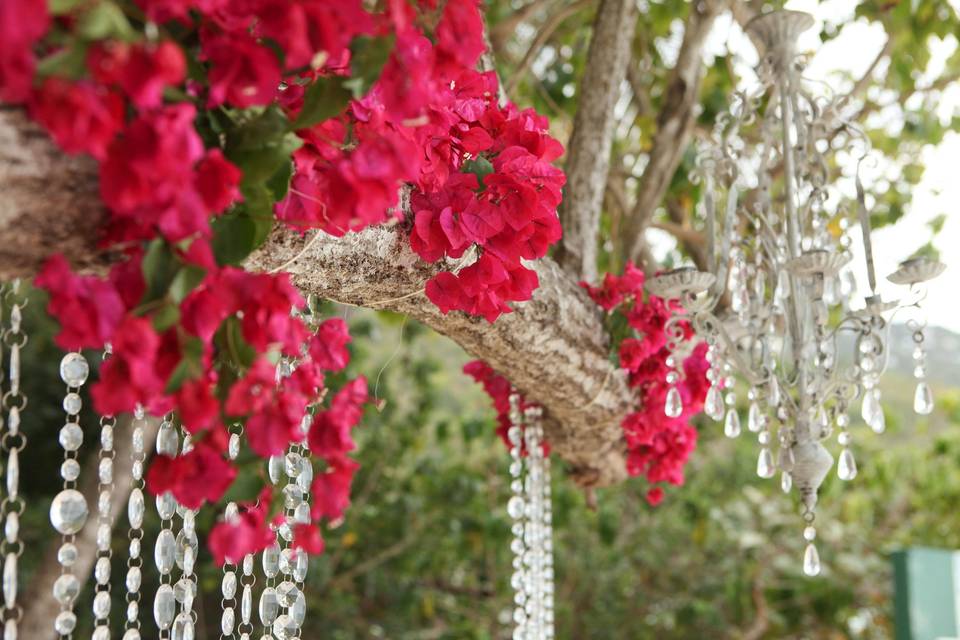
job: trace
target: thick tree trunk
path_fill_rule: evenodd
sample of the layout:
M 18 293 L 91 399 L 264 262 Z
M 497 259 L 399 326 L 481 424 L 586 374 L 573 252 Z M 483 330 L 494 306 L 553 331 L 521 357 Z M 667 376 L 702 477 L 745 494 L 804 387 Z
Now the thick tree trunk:
M 409 250 L 405 235 L 396 228 L 378 227 L 341 238 L 320 235 L 308 242 L 298 234 L 278 228 L 265 246 L 248 260 L 248 268 L 289 270 L 303 290 L 343 302 L 406 313 L 449 337 L 508 377 L 521 391 L 545 406 L 548 435 L 556 453 L 570 465 L 572 474 L 584 487 L 605 486 L 626 478 L 620 422 L 634 402 L 622 374 L 609 360 L 609 343 L 600 310 L 556 263 L 546 258 L 533 264 L 541 282 L 531 301 L 515 305 L 516 311 L 491 323 L 456 312 L 444 316 L 421 294 L 426 281 L 442 266 L 423 263 Z M 106 257 L 94 250 L 94 234 L 102 216 L 93 164 L 62 156 L 19 111 L 2 110 L 0 118 L 0 231 L 18 227 L 17 246 L 0 251 L 0 278 L 31 277 L 48 253 L 61 250 L 76 264 L 90 268 L 106 262 Z M 58 229 L 73 229 L 66 237 L 51 238 Z
M 636 20 L 636 0 L 602 0 L 598 7 L 583 77 L 578 87 L 579 102 L 565 164 L 567 179 L 560 215 L 564 235 L 557 258 L 563 269 L 575 277 L 590 281 L 596 281 L 599 222 L 609 165 L 615 123 L 614 110 L 626 72 Z

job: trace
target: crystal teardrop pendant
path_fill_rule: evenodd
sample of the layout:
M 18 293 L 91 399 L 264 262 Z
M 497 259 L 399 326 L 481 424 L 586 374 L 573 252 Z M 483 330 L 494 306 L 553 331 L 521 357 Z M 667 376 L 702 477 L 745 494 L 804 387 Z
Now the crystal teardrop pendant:
M 812 577 L 819 575 L 821 570 L 821 566 L 818 552 L 815 545 L 811 542 L 807 546 L 804 553 L 803 564 L 803 570 L 806 575 Z
M 866 391 L 862 402 L 861 413 L 864 420 L 871 428 L 875 433 L 882 433 L 885 429 L 885 418 L 880 401 L 880 394 L 879 389 L 874 388 Z
M 679 391 L 675 386 L 671 386 L 666 396 L 665 403 L 664 412 L 667 417 L 674 418 L 680 417 L 683 411 L 683 403 Z
M 917 384 L 915 392 L 913 405 L 915 413 L 919 415 L 928 415 L 933 412 L 934 404 L 932 392 L 927 382 L 922 380 Z
M 839 458 L 837 471 L 839 479 L 846 481 L 853 480 L 857 474 L 857 469 L 855 460 L 852 451 L 848 448 L 844 448 Z
M 757 475 L 762 478 L 767 479 L 772 478 L 775 474 L 775 467 L 772 452 L 768 447 L 763 447 L 758 457 L 757 468 Z
M 784 471 L 781 477 L 781 488 L 784 493 L 789 493 L 792 488 L 792 476 L 790 472 Z
M 724 419 L 725 410 L 725 406 L 721 391 L 716 385 L 711 385 L 705 398 L 704 409 L 708 416 L 717 421 Z
M 748 428 L 750 432 L 756 433 L 760 431 L 762 427 L 762 416 L 759 405 L 755 402 L 751 402 L 748 412 Z
M 726 416 L 724 426 L 724 433 L 727 438 L 737 438 L 741 432 L 741 427 L 739 415 L 735 408 L 731 407 Z

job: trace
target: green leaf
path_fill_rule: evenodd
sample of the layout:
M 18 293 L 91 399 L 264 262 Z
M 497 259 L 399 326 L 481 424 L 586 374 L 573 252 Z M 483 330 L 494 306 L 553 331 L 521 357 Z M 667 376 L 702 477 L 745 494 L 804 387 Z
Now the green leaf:
M 193 265 L 186 265 L 181 267 L 174 277 L 170 285 L 169 294 L 173 301 L 178 304 L 202 281 L 206 273 L 203 268 Z
M 39 76 L 44 77 L 54 76 L 72 79 L 80 79 L 86 72 L 86 59 L 87 47 L 85 43 L 76 42 L 69 46 L 39 60 L 36 71 Z
M 291 154 L 302 145 L 303 141 L 289 130 L 290 125 L 285 115 L 276 106 L 271 106 L 258 116 L 232 129 L 227 136 L 225 155 L 243 171 L 243 183 L 248 186 L 265 182 L 271 178 L 290 161 Z
M 323 77 L 316 80 L 307 87 L 304 97 L 304 103 L 298 116 L 291 125 L 293 129 L 302 129 L 310 127 L 338 115 L 345 109 L 351 98 L 351 93 L 344 85 L 343 79 L 339 77 Z
M 172 327 L 179 321 L 180 317 L 179 307 L 174 304 L 166 303 L 152 317 L 153 328 L 160 333 L 164 332 Z
M 110 39 L 131 40 L 135 37 L 135 33 L 122 10 L 115 4 L 107 0 L 101 0 L 92 6 L 80 16 L 76 28 L 76 32 L 86 39 L 92 41 Z
M 236 317 L 230 317 L 225 321 L 224 334 L 226 342 L 227 350 L 234 364 L 242 368 L 246 368 L 252 365 L 257 356 L 256 350 L 248 344 L 243 337 L 240 319 Z
M 355 99 L 362 98 L 379 78 L 384 67 L 394 46 L 395 39 L 393 35 L 379 37 L 357 36 L 351 43 L 351 76 L 343 85 L 350 89 Z
M 141 268 L 146 285 L 146 290 L 140 305 L 146 304 L 164 298 L 169 290 L 171 283 L 179 268 L 179 263 L 167 243 L 161 238 L 156 238 L 149 244 L 143 259 Z
M 273 195 L 273 200 L 276 202 L 285 198 L 288 192 L 290 180 L 293 174 L 294 166 L 292 161 L 283 164 L 271 178 L 267 181 L 266 185 Z
M 229 265 L 238 265 L 254 250 L 257 231 L 256 223 L 243 211 L 237 210 L 215 219 L 212 224 L 213 233 L 212 248 L 217 263 L 222 266 Z
M 63 15 L 69 13 L 76 8 L 82 5 L 87 0 L 48 0 L 48 10 L 53 15 Z
M 198 378 L 203 372 L 202 358 L 203 354 L 203 343 L 199 338 L 191 337 L 182 343 L 182 357 L 167 383 L 164 392 L 168 394 L 173 393 L 180 389 L 185 382 Z
M 477 177 L 481 192 L 485 187 L 483 181 L 486 175 L 493 173 L 494 169 L 492 165 L 487 159 L 480 157 L 464 162 L 462 170 L 465 173 L 472 173 L 477 176 Z

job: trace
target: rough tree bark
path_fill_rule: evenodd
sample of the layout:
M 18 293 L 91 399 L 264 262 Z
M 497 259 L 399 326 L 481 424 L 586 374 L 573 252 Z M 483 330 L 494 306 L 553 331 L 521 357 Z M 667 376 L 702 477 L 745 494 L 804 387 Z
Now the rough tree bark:
M 297 234 L 278 228 L 268 243 L 249 260 L 248 268 L 273 269 L 298 258 L 286 266 L 303 290 L 344 302 L 406 313 L 449 337 L 511 379 L 520 390 L 545 406 L 548 436 L 557 454 L 569 464 L 572 476 L 585 488 L 614 484 L 626 478 L 620 422 L 633 403 L 623 375 L 608 359 L 609 339 L 604 328 L 601 311 L 556 263 L 546 258 L 535 263 L 541 285 L 530 302 L 516 305 L 516 311 L 493 324 L 456 312 L 444 316 L 421 294 L 425 283 L 441 266 L 424 264 L 409 249 L 404 234 L 397 228 L 377 227 L 339 239 L 323 235 L 309 243 Z M 94 251 L 94 228 L 103 217 L 96 187 L 96 171 L 92 164 L 63 156 L 19 111 L 3 110 L 0 119 L 0 231 L 17 227 L 17 246 L 0 253 L 0 278 L 31 277 L 51 251 L 63 251 L 73 263 L 94 269 L 106 263 L 108 257 Z M 68 229 L 84 239 L 45 240 L 50 230 Z
M 583 77 L 578 88 L 579 101 L 564 168 L 568 179 L 559 213 L 564 234 L 557 258 L 563 269 L 575 277 L 591 281 L 596 279 L 597 250 L 600 214 L 609 168 L 615 121 L 613 113 L 626 72 L 636 20 L 636 0 L 602 0 L 598 7 Z
M 621 244 L 625 250 L 622 255 L 636 261 L 641 255 L 644 245 L 642 235 L 667 190 L 687 147 L 696 117 L 695 109 L 699 103 L 699 92 L 703 74 L 702 53 L 703 44 L 724 4 L 715 0 L 691 3 L 678 59 L 670 74 L 665 98 L 658 115 L 657 129 L 649 155 L 649 161 L 643 172 L 631 215 L 625 222 Z

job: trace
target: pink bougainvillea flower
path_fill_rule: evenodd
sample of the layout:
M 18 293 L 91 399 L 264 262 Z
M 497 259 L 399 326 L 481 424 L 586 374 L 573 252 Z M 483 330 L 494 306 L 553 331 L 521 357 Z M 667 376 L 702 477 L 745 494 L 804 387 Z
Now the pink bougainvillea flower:
M 122 97 L 117 93 L 87 81 L 74 82 L 50 76 L 31 97 L 29 105 L 30 115 L 44 126 L 60 147 L 68 153 L 88 153 L 101 161 L 106 155 L 107 148 L 124 123 L 124 105 Z
M 247 555 L 259 552 L 276 542 L 276 535 L 269 525 L 269 509 L 271 501 L 271 490 L 268 486 L 261 493 L 257 501 L 240 505 L 236 517 L 232 520 L 226 520 L 219 522 L 212 528 L 208 538 L 209 547 L 216 563 L 221 566 L 226 562 L 237 564 Z
M 30 94 L 35 68 L 34 43 L 46 33 L 50 23 L 50 17 L 46 3 L 35 0 L 4 0 L 0 5 L 0 100 L 15 103 L 26 101 Z
M 94 45 L 88 53 L 87 64 L 93 77 L 100 83 L 119 86 L 135 105 L 143 109 L 157 107 L 162 103 L 164 88 L 181 84 L 186 77 L 186 60 L 181 48 L 171 41 L 163 41 L 159 43 L 131 44 L 118 41 L 113 41 Z
M 350 503 L 350 487 L 355 473 L 359 465 L 354 461 L 345 457 L 336 457 L 328 460 L 328 469 L 315 477 L 312 487 L 312 493 L 314 500 L 311 507 L 312 517 L 316 520 L 323 518 L 333 521 L 340 520 Z
M 212 65 L 209 74 L 210 86 L 207 107 L 214 107 L 225 103 L 242 108 L 269 104 L 276 97 L 281 78 L 280 64 L 275 54 L 267 47 L 258 43 L 254 38 L 244 33 L 232 33 L 201 38 L 201 46 L 204 58 Z
M 200 440 L 189 452 L 173 457 L 162 455 L 155 456 L 146 477 L 147 488 L 156 496 L 169 491 L 183 506 L 192 509 L 199 509 L 204 502 L 216 502 L 221 498 L 235 478 L 237 471 L 222 455 L 220 451 L 210 445 L 207 440 Z
M 314 363 L 321 368 L 328 371 L 340 371 L 349 363 L 350 354 L 346 346 L 351 340 L 346 323 L 342 318 L 330 318 L 322 323 L 309 344 L 309 352 Z
M 55 339 L 56 344 L 66 350 L 89 348 L 102 349 L 105 343 L 111 340 L 125 313 L 125 305 L 120 295 L 111 282 L 92 276 L 80 276 L 73 274 L 66 260 L 62 255 L 56 254 L 49 259 L 35 279 L 35 285 L 47 291 L 49 295 L 48 312 L 59 321 L 61 328 Z

